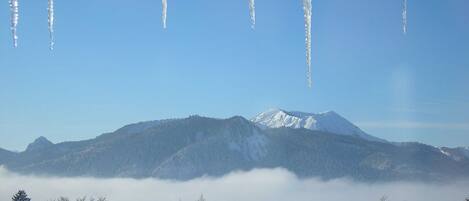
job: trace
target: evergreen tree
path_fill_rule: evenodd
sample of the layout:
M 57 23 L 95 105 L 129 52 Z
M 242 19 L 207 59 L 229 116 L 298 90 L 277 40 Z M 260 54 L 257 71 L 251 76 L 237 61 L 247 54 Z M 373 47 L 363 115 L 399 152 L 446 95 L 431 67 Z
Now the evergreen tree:
M 105 201 L 108 200 L 104 197 L 100 197 L 96 200 L 99 201 Z
M 75 201 L 86 201 L 86 195 L 85 197 L 75 199 L 77 200 Z
M 68 201 L 70 200 L 66 197 L 61 197 L 56 200 L 58 201 Z
M 12 201 L 29 201 L 32 199 L 28 198 L 28 197 L 25 191 L 23 190 L 18 191 L 12 198 Z
M 206 201 L 203 195 L 203 193 L 200 198 L 199 197 L 198 201 Z

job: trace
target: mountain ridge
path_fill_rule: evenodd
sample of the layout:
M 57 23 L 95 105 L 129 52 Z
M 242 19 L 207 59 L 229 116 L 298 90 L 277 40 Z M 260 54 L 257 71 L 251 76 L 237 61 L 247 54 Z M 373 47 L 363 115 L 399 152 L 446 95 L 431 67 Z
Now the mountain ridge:
M 46 148 L 53 145 L 53 143 L 46 138 L 42 136 L 39 136 L 35 141 L 31 143 L 27 146 L 26 151 L 35 151 Z
M 253 118 L 251 120 L 262 128 L 277 128 L 281 127 L 300 128 L 306 128 L 306 129 L 322 131 L 337 134 L 353 136 L 372 141 L 386 142 L 387 141 L 368 134 L 352 123 L 334 111 L 329 111 L 321 113 L 310 113 L 295 111 L 288 111 L 276 108 L 273 108 L 259 114 Z
M 34 151 L 26 151 L 18 153 L 0 152 L 0 165 L 6 166 L 9 170 L 20 173 L 60 176 L 86 176 L 110 178 L 117 177 L 146 178 L 150 177 L 177 180 L 188 180 L 203 176 L 220 176 L 235 171 L 259 168 L 285 168 L 301 178 L 316 177 L 324 179 L 332 179 L 346 177 L 363 181 L 416 180 L 441 181 L 469 176 L 469 157 L 456 160 L 435 147 L 417 143 L 405 143 L 398 145 L 363 139 L 357 137 L 301 128 L 260 128 L 254 123 L 240 116 L 236 116 L 226 119 L 219 119 L 197 116 L 191 116 L 187 118 L 142 122 L 125 126 L 113 132 L 104 134 L 92 139 L 82 141 L 57 143 Z M 454 156 L 459 152 L 451 150 Z

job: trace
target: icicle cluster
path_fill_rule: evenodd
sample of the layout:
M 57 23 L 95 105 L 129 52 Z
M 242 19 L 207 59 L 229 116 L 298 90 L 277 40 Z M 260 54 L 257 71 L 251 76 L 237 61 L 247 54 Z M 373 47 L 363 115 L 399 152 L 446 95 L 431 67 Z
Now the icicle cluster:
M 306 54 L 307 72 L 307 76 L 308 86 L 312 88 L 312 79 L 311 60 L 311 28 L 312 8 L 312 0 L 303 0 L 304 17 L 305 23 L 305 30 Z
M 162 0 L 162 14 L 163 28 L 166 29 L 167 12 L 167 0 Z
M 255 0 L 249 0 L 249 8 L 250 12 L 251 26 L 254 30 L 256 22 L 255 6 Z
M 18 46 L 17 39 L 18 41 L 17 31 L 17 27 L 19 19 L 19 5 L 18 0 L 10 0 L 9 2 L 10 6 L 11 16 L 11 28 L 13 40 L 13 44 L 15 48 Z
M 403 25 L 403 33 L 406 34 L 407 32 L 407 0 L 403 0 L 403 9 L 402 13 Z
M 54 12 L 54 0 L 48 0 L 48 28 L 50 36 L 50 49 L 53 50 L 54 46 Z

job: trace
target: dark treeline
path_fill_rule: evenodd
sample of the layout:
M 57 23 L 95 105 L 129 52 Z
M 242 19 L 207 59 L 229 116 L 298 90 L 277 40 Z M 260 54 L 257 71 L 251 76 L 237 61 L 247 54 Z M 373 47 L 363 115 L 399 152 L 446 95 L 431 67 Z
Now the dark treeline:
M 32 201 L 31 198 L 29 198 L 27 194 L 24 190 L 20 190 L 15 194 L 13 195 L 12 200 L 13 201 Z M 92 197 L 87 198 L 86 196 L 83 197 L 75 199 L 75 201 L 108 201 L 106 197 L 100 197 L 96 198 Z M 66 197 L 60 197 L 55 199 L 51 199 L 48 201 L 70 201 L 70 199 Z M 385 195 L 380 198 L 379 201 L 391 201 L 387 198 L 389 197 Z M 202 194 L 198 200 L 195 201 L 206 201 L 206 200 Z M 466 198 L 465 201 L 469 201 L 469 198 Z
M 12 200 L 13 201 L 32 201 L 32 199 L 28 197 L 27 193 L 23 190 L 19 190 L 16 194 L 13 195 Z M 75 199 L 75 201 L 107 201 L 107 198 L 105 197 L 100 197 L 96 198 L 92 197 L 87 198 L 86 196 L 84 197 L 83 197 Z M 62 197 L 62 196 L 55 199 L 51 199 L 47 201 L 70 201 L 70 199 L 66 197 Z
M 13 201 L 32 201 L 32 199 L 28 197 L 27 193 L 23 190 L 19 190 L 16 194 L 13 195 L 12 200 Z M 92 197 L 87 198 L 86 196 L 83 197 L 74 199 L 76 200 L 74 201 L 108 201 L 106 197 L 100 197 L 96 198 Z M 66 197 L 62 197 L 61 195 L 61 197 L 54 199 L 47 200 L 50 201 L 70 201 L 70 199 Z M 197 201 L 206 201 L 203 195 L 203 193 Z

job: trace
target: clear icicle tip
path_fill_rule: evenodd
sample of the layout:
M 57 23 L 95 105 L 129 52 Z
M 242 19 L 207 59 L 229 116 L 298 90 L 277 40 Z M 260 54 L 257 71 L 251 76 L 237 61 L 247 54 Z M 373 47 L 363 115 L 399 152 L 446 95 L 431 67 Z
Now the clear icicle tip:
M 167 16 L 167 0 L 162 0 L 162 16 L 163 28 L 166 29 L 167 25 L 166 26 Z
M 249 9 L 250 13 L 251 27 L 253 29 L 255 29 L 256 19 L 255 4 L 255 0 L 249 0 Z
M 403 5 L 402 18 L 403 22 L 402 20 L 403 25 L 402 26 L 403 30 L 403 34 L 406 35 L 407 33 L 407 0 L 403 0 Z

